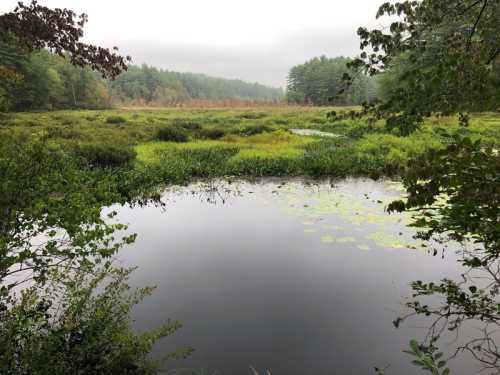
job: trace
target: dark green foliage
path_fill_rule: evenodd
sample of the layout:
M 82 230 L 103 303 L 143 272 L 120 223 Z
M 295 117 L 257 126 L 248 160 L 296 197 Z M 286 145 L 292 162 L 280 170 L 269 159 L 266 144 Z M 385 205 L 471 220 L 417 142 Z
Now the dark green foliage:
M 69 127 L 51 126 L 47 128 L 47 136 L 50 138 L 71 139 L 78 139 L 82 138 L 82 133 L 78 130 L 71 127 Z
M 96 276 L 82 271 L 71 273 L 67 271 L 54 273 L 52 282 L 42 289 L 34 287 L 24 291 L 22 295 L 8 311 L 0 312 L 0 374 L 27 375 L 31 374 L 50 375 L 85 374 L 113 375 L 117 374 L 132 375 L 141 375 L 158 374 L 161 363 L 151 359 L 149 354 L 156 342 L 174 333 L 181 325 L 175 321 L 169 322 L 153 331 L 137 333 L 131 327 L 131 311 L 133 307 L 152 292 L 152 288 L 131 290 L 127 282 L 131 270 L 115 269 L 109 270 L 93 271 Z M 182 358 L 190 354 L 191 349 L 182 349 L 164 356 L 165 359 L 174 358 Z
M 377 129 L 372 126 L 368 125 L 360 125 L 350 129 L 347 133 L 347 136 L 351 138 L 356 139 L 362 138 L 365 134 L 369 134 L 377 132 Z
M 61 124 L 64 125 L 69 126 L 73 126 L 78 125 L 79 122 L 78 119 L 72 118 L 65 118 L 61 120 Z
M 422 229 L 421 235 L 425 240 L 437 235 L 449 234 L 452 239 L 462 242 L 471 234 L 473 240 L 486 246 L 480 259 L 488 261 L 495 260 L 500 254 L 500 227 L 498 223 L 500 215 L 500 157 L 497 152 L 486 146 L 479 141 L 474 142 L 466 138 L 453 143 L 445 149 L 432 151 L 412 162 L 412 166 L 403 179 L 409 195 L 406 202 L 398 201 L 389 206 L 390 210 L 418 209 L 421 214 L 414 225 Z
M 12 110 L 16 111 L 25 110 L 50 110 L 58 108 L 98 108 L 109 107 L 110 104 L 104 81 L 99 75 L 88 68 L 76 68 L 66 59 L 52 54 L 46 51 L 36 52 L 28 54 L 24 51 L 17 50 L 18 57 L 14 66 L 0 52 L 0 81 L 2 87 L 0 91 L 0 111 Z
M 275 120 L 274 119 L 274 123 L 278 125 L 287 125 L 291 122 L 289 121 L 291 120 L 283 118 L 279 118 Z
M 187 133 L 182 129 L 177 127 L 171 126 L 165 126 L 157 130 L 156 139 L 161 141 L 170 142 L 179 142 L 177 143 L 187 142 L 189 139 Z
M 137 334 L 132 331 L 130 324 L 131 307 L 151 292 L 149 288 L 130 293 L 126 280 L 130 271 L 109 269 L 109 257 L 114 254 L 124 245 L 134 241 L 135 235 L 119 236 L 117 232 L 126 226 L 107 222 L 101 217 L 102 207 L 117 203 L 133 203 L 143 196 L 151 179 L 129 170 L 117 170 L 115 174 L 100 170 L 88 170 L 63 149 L 41 141 L 22 142 L 17 139 L 2 137 L 0 141 L 0 255 L 0 374 L 39 374 L 44 375 L 76 373 L 93 374 L 156 374 L 158 366 L 148 355 L 154 343 L 176 330 L 180 326 L 174 321 L 154 331 Z M 13 294 L 13 288 L 26 286 L 25 280 L 29 280 L 32 285 L 21 294 Z M 47 240 L 35 248 L 32 239 L 43 237 Z M 190 351 L 179 351 L 174 356 L 186 355 Z M 113 218 L 116 213 L 110 213 L 107 218 Z M 102 283 L 110 285 L 103 289 Z
M 7 40 L 0 40 L 0 112 L 8 111 L 15 107 L 16 100 L 15 92 L 22 85 L 24 76 L 20 71 L 24 70 L 27 62 L 26 54 L 15 44 L 11 41 Z
M 400 129 L 401 134 L 407 134 L 418 128 L 424 119 L 435 113 L 448 114 L 460 113 L 464 125 L 467 121 L 467 112 L 498 111 L 500 100 L 500 43 L 497 37 L 500 30 L 500 5 L 499 1 L 479 0 L 426 0 L 424 1 L 405 1 L 382 4 L 376 17 L 397 17 L 390 26 L 382 30 L 368 30 L 362 27 L 358 31 L 363 51 L 359 58 L 351 64 L 352 68 L 372 75 L 383 73 L 380 81 L 382 102 L 376 105 L 366 107 L 361 114 L 388 119 L 388 126 Z
M 438 337 L 434 337 L 431 341 L 429 345 L 420 344 L 414 340 L 410 340 L 409 350 L 403 351 L 411 356 L 415 359 L 411 363 L 421 368 L 421 369 L 434 375 L 449 375 L 451 372 L 449 368 L 446 368 L 447 361 L 443 359 L 443 353 L 439 351 L 435 345 Z
M 220 139 L 226 135 L 224 134 L 226 134 L 224 130 L 220 128 L 203 128 L 196 133 L 200 139 L 208 139 L 215 140 Z
M 358 105 L 373 100 L 376 95 L 376 89 L 373 81 L 369 78 L 363 75 L 357 76 L 350 86 L 347 86 L 343 78 L 345 74 L 353 72 L 346 65 L 352 61 L 348 58 L 340 57 L 333 59 L 329 59 L 325 56 L 320 57 L 312 59 L 301 65 L 298 65 L 292 68 L 288 76 L 287 91 L 287 100 L 289 103 L 313 105 Z
M 500 157 L 498 152 L 478 141 L 474 142 L 466 138 L 456 140 L 446 148 L 432 151 L 413 161 L 403 180 L 408 193 L 407 201 L 397 201 L 389 204 L 389 210 L 397 211 L 412 210 L 414 215 L 414 226 L 419 229 L 418 236 L 425 240 L 434 239 L 446 249 L 446 242 L 451 239 L 464 244 L 464 249 L 460 253 L 459 261 L 467 269 L 491 278 L 491 282 L 479 288 L 476 279 L 471 272 L 464 272 L 460 282 L 445 279 L 440 282 L 425 283 L 418 281 L 412 283 L 413 298 L 406 306 L 417 314 L 435 317 L 438 324 L 431 333 L 446 329 L 457 332 L 465 321 L 475 321 L 485 325 L 483 336 L 473 338 L 463 347 L 474 355 L 482 364 L 496 368 L 499 364 L 499 354 L 495 346 L 489 346 L 492 333 L 488 328 L 488 324 L 496 324 L 500 319 L 498 313 L 499 280 L 498 267 L 500 252 Z M 441 305 L 428 303 L 428 296 L 442 296 L 446 303 Z
M 119 242 L 109 243 L 108 236 L 115 230 L 122 229 L 124 226 L 105 223 L 100 214 L 102 206 L 117 202 L 123 202 L 124 198 L 118 191 L 116 187 L 117 182 L 110 176 L 97 171 L 93 172 L 81 167 L 73 157 L 59 147 L 49 145 L 47 142 L 33 141 L 24 142 L 14 139 L 3 137 L 0 141 L 0 210 L 2 214 L 0 218 L 0 283 L 10 274 L 15 275 L 19 272 L 30 272 L 35 282 L 43 283 L 48 271 L 57 264 L 52 258 L 63 259 L 77 267 L 86 264 L 91 264 L 100 257 L 112 256 L 123 244 Z M 31 244 L 31 238 L 43 234 L 48 240 L 41 246 L 34 250 Z M 4 302 L 3 298 L 16 284 L 1 283 L 0 306 Z M 67 237 L 62 247 L 60 229 L 67 231 Z M 135 237 L 125 237 L 123 243 L 127 243 Z M 87 224 L 94 229 L 81 227 L 82 222 Z
M 194 121 L 183 119 L 175 119 L 172 121 L 172 125 L 175 126 L 181 127 L 186 130 L 192 131 L 201 129 L 202 127 L 200 123 Z
M 255 120 L 264 118 L 268 115 L 266 113 L 252 112 L 248 112 L 250 113 L 245 113 L 240 115 L 239 118 L 251 120 Z
M 270 132 L 274 130 L 270 127 L 266 125 L 261 124 L 259 125 L 248 125 L 239 130 L 239 134 L 240 134 L 244 136 L 250 136 L 260 134 L 266 132 Z
M 434 320 L 430 326 L 429 345 L 425 346 L 412 341 L 410 354 L 418 358 L 413 363 L 436 375 L 449 373 L 444 361 L 437 362 L 435 344 L 441 332 L 447 330 L 459 332 L 465 322 L 473 322 L 478 332 L 456 351 L 468 351 L 486 369 L 498 372 L 500 365 L 500 354 L 496 343 L 497 333 L 490 328 L 499 322 L 500 195 L 500 159 L 498 151 L 478 140 L 474 142 L 461 136 L 474 134 L 467 128 L 471 112 L 498 111 L 500 98 L 500 2 L 487 0 L 431 0 L 415 1 L 385 2 L 379 9 L 377 17 L 393 17 L 392 24 L 382 30 L 358 29 L 363 51 L 350 67 L 371 75 L 380 74 L 381 102 L 367 106 L 350 117 L 369 116 L 369 121 L 385 119 L 388 131 L 397 130 L 402 135 L 408 135 L 421 127 L 425 119 L 432 116 L 458 114 L 458 124 L 462 127 L 453 135 L 437 127 L 435 133 L 450 146 L 437 150 L 431 150 L 411 162 L 403 180 L 408 194 L 406 200 L 393 202 L 389 207 L 389 211 L 411 211 L 421 239 L 432 242 L 434 257 L 442 251 L 443 257 L 451 239 L 457 241 L 462 246 L 457 260 L 465 267 L 459 282 L 448 280 L 426 283 L 419 281 L 412 283 L 413 299 L 406 304 L 411 313 L 395 322 L 397 326 L 406 318 L 413 315 L 432 316 Z M 428 297 L 443 297 L 440 302 Z M 476 284 L 480 278 L 481 288 Z
M 111 212 L 103 219 L 102 208 L 117 203 L 134 203 L 142 198 L 140 180 L 127 175 L 128 171 L 87 168 L 64 148 L 48 138 L 74 138 L 61 129 L 48 128 L 43 138 L 1 134 L 0 144 L 0 373 L 12 375 L 120 374 L 139 375 L 158 374 L 159 366 L 148 356 L 155 342 L 175 331 L 179 326 L 178 322 L 169 323 L 156 331 L 137 334 L 131 329 L 131 308 L 151 292 L 150 287 L 130 293 L 126 282 L 130 271 L 111 269 L 110 257 L 124 245 L 134 241 L 135 235 L 117 237 L 116 231 L 127 228 L 123 225 L 109 222 L 117 213 Z M 73 65 L 90 66 L 113 78 L 125 67 L 125 59 L 107 50 L 79 42 L 87 17 L 65 9 L 52 10 L 33 2 L 28 7 L 20 2 L 14 11 L 0 15 L 0 110 L 47 108 L 65 96 L 61 93 L 65 88 L 55 67 L 46 64 L 47 52 L 32 55 L 29 68 L 21 58 L 21 64 L 12 68 L 13 54 L 3 48 L 4 43 L 11 44 L 15 38 L 27 51 L 49 49 L 60 55 L 67 51 Z M 120 165 L 130 162 L 132 152 L 86 144 L 77 149 L 88 159 L 93 158 L 91 164 Z M 74 82 L 70 82 L 73 105 L 78 106 Z M 181 357 L 189 354 L 189 350 L 172 353 L 169 357 Z M 64 126 L 77 124 L 70 118 L 61 121 Z
M 100 144 L 94 143 L 92 144 L 81 144 L 76 147 L 75 151 L 76 155 L 84 159 L 86 164 L 91 167 L 106 168 L 114 168 L 130 166 L 136 156 L 136 152 L 130 148 L 122 146 L 109 144 Z
M 120 116 L 110 116 L 106 118 L 106 123 L 109 124 L 122 124 L 126 123 L 126 119 L 124 117 Z

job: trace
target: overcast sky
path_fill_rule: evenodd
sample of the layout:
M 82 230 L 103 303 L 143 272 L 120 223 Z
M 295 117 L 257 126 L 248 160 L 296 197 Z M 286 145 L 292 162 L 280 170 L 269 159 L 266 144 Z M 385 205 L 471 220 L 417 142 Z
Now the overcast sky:
M 64 7 L 89 14 L 89 22 L 85 28 L 85 40 L 110 47 L 117 45 L 122 53 L 131 55 L 135 64 L 145 63 L 174 71 L 190 71 L 228 78 L 235 78 L 276 86 L 284 86 L 289 68 L 314 56 L 325 55 L 332 57 L 340 55 L 353 56 L 358 52 L 359 42 L 355 30 L 362 25 L 374 25 L 374 16 L 381 0 L 183 0 L 40 0 L 40 4 L 52 7 Z M 17 0 L 0 0 L 0 13 L 14 8 Z

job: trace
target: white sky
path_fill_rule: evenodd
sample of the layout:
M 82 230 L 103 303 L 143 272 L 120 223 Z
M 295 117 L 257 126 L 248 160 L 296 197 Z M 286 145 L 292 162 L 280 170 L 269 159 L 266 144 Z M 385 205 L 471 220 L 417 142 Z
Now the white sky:
M 159 67 L 182 71 L 188 70 L 232 78 L 239 78 L 282 87 L 289 67 L 318 55 L 325 54 L 329 56 L 356 54 L 359 45 L 355 30 L 362 25 L 373 25 L 376 10 L 383 0 L 161 0 L 39 0 L 40 4 L 52 7 L 70 8 L 78 13 L 85 12 L 90 17 L 85 29 L 85 40 L 108 46 L 117 45 L 123 53 L 131 54 L 136 63 L 148 63 Z M 0 0 L 0 12 L 9 11 L 15 7 L 17 0 Z

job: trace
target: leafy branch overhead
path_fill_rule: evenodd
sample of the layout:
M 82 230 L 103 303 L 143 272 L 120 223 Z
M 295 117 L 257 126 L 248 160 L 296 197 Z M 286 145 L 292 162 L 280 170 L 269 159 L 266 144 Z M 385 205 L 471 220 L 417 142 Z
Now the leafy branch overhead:
M 471 322 L 483 327 L 479 334 L 457 348 L 457 353 L 467 351 L 485 368 L 500 371 L 500 354 L 494 340 L 498 337 L 497 327 L 500 323 L 499 311 L 500 277 L 500 156 L 497 150 L 478 140 L 474 142 L 467 138 L 457 140 L 446 148 L 432 151 L 414 160 L 403 180 L 407 191 L 406 200 L 393 202 L 388 207 L 389 211 L 410 211 L 414 219 L 413 226 L 419 230 L 418 236 L 424 240 L 433 242 L 433 247 L 442 246 L 445 251 L 450 239 L 460 244 L 459 261 L 465 268 L 459 280 L 444 279 L 438 282 L 425 283 L 419 280 L 412 283 L 413 296 L 406 305 L 412 312 L 394 322 L 396 326 L 411 316 L 424 315 L 433 319 L 430 329 L 430 336 L 434 338 L 446 330 L 458 333 L 464 324 Z M 439 300 L 429 300 L 429 296 L 440 296 Z
M 376 119 L 385 118 L 389 128 L 398 128 L 402 134 L 407 134 L 420 126 L 424 118 L 434 114 L 450 115 L 455 113 L 464 114 L 468 112 L 494 111 L 499 109 L 500 97 L 500 2 L 491 0 L 423 0 L 385 3 L 379 8 L 377 15 L 381 22 L 391 21 L 387 28 L 370 30 L 366 28 L 359 28 L 362 53 L 350 66 L 361 74 L 380 75 L 382 80 L 391 79 L 396 82 L 391 92 L 378 103 L 367 104 L 358 116 L 371 115 Z M 462 123 L 467 124 L 467 116 L 461 115 Z M 346 77 L 348 83 L 353 79 L 353 75 Z
M 47 49 L 61 56 L 67 54 L 72 64 L 82 67 L 88 66 L 101 73 L 105 77 L 114 78 L 121 72 L 127 69 L 127 63 L 132 59 L 128 57 L 122 57 L 116 53 L 117 48 L 109 49 L 84 43 L 79 40 L 83 37 L 83 28 L 88 19 L 86 14 L 78 15 L 69 9 L 51 9 L 40 5 L 35 0 L 29 5 L 19 2 L 14 11 L 0 15 L 0 41 L 7 42 L 13 39 L 22 47 L 28 51 Z

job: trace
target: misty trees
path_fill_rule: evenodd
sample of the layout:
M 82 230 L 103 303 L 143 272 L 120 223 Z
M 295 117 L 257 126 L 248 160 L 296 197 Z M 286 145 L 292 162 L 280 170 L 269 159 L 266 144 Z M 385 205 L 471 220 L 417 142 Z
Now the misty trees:
M 66 108 L 101 108 L 111 105 L 107 91 L 106 83 L 99 74 L 86 67 L 82 68 L 73 66 L 68 59 L 57 56 L 47 51 L 34 52 L 26 54 L 18 50 L 18 62 L 13 70 L 18 78 L 15 82 L 9 84 L 6 79 L 2 80 L 6 85 L 0 95 L 0 110 L 46 110 Z M 0 62 L 4 67 L 8 66 L 8 61 L 2 60 L 0 56 Z
M 376 95 L 376 91 L 375 84 L 373 80 L 364 75 L 359 75 L 347 89 L 343 77 L 345 73 L 353 72 L 346 66 L 352 59 L 341 57 L 330 59 L 324 56 L 320 56 L 312 59 L 303 64 L 295 66 L 289 72 L 287 83 L 287 102 L 297 104 L 324 105 L 358 105 L 373 100 Z
M 252 84 L 240 81 L 215 78 L 199 74 L 170 72 L 145 65 L 141 66 L 130 66 L 113 80 L 106 80 L 90 68 L 74 66 L 67 55 L 62 57 L 47 51 L 36 51 L 29 53 L 20 48 L 17 43 L 2 44 L 4 49 L 0 56 L 0 111 L 45 110 L 73 108 L 102 108 L 111 106 L 111 104 L 168 106 L 196 99 L 209 100 L 222 100 L 229 99 L 278 102 L 283 96 L 282 90 L 258 84 Z
M 191 100 L 222 100 L 229 99 L 279 102 L 283 96 L 282 90 L 258 84 L 247 83 L 239 80 L 231 80 L 211 77 L 201 74 L 172 72 L 167 70 L 158 69 L 145 65 L 139 67 L 135 66 L 130 67 L 128 71 L 123 73 L 113 81 L 109 82 L 109 88 L 112 99 L 117 102 L 127 104 L 140 103 L 150 105 L 170 105 Z

